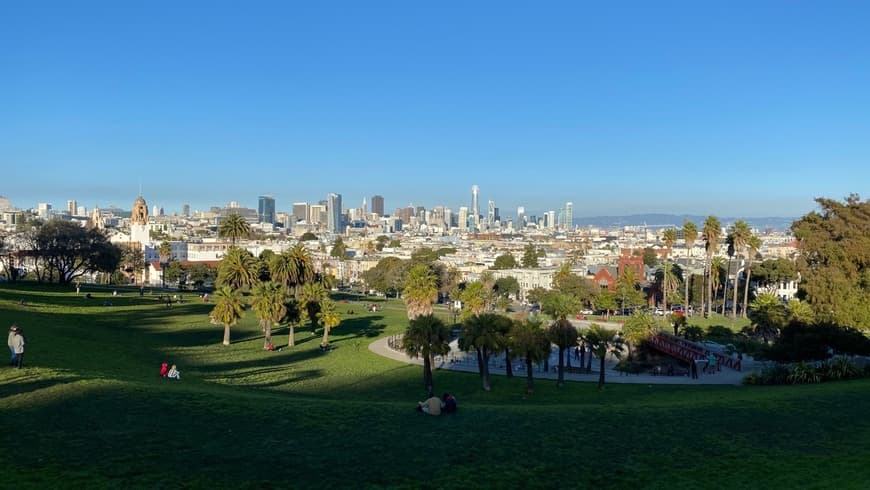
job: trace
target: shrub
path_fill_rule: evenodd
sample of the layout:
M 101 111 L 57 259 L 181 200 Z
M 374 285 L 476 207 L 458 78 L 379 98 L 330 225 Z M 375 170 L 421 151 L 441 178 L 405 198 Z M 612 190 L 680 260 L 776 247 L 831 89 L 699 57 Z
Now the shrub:
M 802 361 L 796 364 L 792 365 L 789 369 L 790 372 L 787 378 L 788 382 L 792 384 L 809 384 L 820 383 L 822 379 L 821 375 L 814 365 Z
M 688 340 L 696 341 L 701 339 L 703 335 L 703 331 L 701 327 L 695 325 L 691 325 L 683 329 L 683 336 Z
M 843 357 L 838 357 L 822 364 L 819 368 L 819 370 L 824 380 L 843 380 L 856 378 L 861 376 L 862 372 L 853 361 Z
M 780 364 L 775 364 L 775 365 L 768 367 L 757 373 L 751 373 L 744 378 L 743 383 L 749 385 L 774 385 L 785 384 L 789 382 L 788 379 L 790 372 L 787 366 Z

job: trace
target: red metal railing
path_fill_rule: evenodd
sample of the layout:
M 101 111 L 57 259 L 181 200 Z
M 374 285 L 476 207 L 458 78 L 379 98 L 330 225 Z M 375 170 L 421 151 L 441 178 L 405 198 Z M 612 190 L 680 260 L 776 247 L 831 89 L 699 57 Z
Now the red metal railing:
M 717 361 L 717 370 L 723 366 L 740 371 L 742 367 L 742 360 L 738 358 L 736 359 L 718 352 L 707 349 L 704 345 L 662 332 L 648 339 L 648 344 L 652 347 L 660 351 L 677 358 L 689 362 L 693 362 L 697 360 L 707 360 L 711 354 Z

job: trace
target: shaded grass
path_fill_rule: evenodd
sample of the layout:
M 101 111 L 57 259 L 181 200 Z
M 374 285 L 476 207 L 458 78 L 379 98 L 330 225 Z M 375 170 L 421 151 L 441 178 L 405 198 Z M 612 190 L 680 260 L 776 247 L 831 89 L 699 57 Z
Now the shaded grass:
M 354 304 L 357 315 L 343 317 L 343 324 L 331 332 L 336 350 L 322 354 L 309 327 L 298 329 L 298 347 L 264 353 L 260 333 L 251 312 L 233 332 L 233 346 L 220 346 L 221 329 L 206 320 L 211 305 L 189 303 L 168 309 L 147 298 L 123 297 L 110 308 L 86 302 L 60 287 L 0 286 L 0 323 L 18 322 L 28 333 L 27 369 L 0 371 L 0 417 L 14 421 L 14 430 L 0 431 L 0 470 L 5 482 L 14 477 L 20 488 L 208 488 L 318 487 L 463 488 L 491 487 L 706 488 L 726 486 L 734 488 L 861 488 L 869 476 L 870 428 L 864 413 L 870 399 L 870 380 L 809 386 L 754 387 L 611 385 L 599 393 L 592 384 L 570 383 L 560 391 L 553 382 L 538 380 L 535 395 L 524 395 L 524 379 L 494 378 L 492 392 L 482 392 L 475 374 L 437 371 L 436 387 L 457 392 L 461 410 L 455 416 L 429 417 L 413 412 L 414 403 L 422 397 L 420 368 L 384 359 L 367 351 L 368 343 L 377 336 L 401 332 L 407 319 L 395 300 L 373 314 Z M 156 378 L 162 360 L 177 363 L 183 374 L 179 383 Z M 277 330 L 276 345 L 286 343 L 286 329 Z M 21 295 L 29 295 L 28 306 L 18 305 Z

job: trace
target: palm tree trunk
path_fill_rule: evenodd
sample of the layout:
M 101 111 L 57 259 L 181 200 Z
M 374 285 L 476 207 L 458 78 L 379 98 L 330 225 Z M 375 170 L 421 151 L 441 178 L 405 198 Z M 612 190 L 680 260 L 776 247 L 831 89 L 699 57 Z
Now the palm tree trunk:
M 732 317 L 736 319 L 737 304 L 738 300 L 739 282 L 739 274 L 735 271 L 734 285 L 733 289 L 732 310 Z M 737 267 L 739 271 L 739 261 Z
M 742 318 L 747 318 L 746 307 L 748 303 L 748 296 L 750 284 L 751 272 L 751 257 L 747 263 L 746 269 L 746 282 L 744 290 L 743 306 L 742 313 Z
M 292 347 L 295 346 L 295 328 L 292 322 L 289 325 L 288 346 L 288 347 Z
M 663 297 L 663 309 L 666 313 L 668 310 L 668 302 L 667 298 L 668 288 L 668 265 L 669 265 L 667 261 L 665 261 L 664 270 L 662 281 Z
M 559 346 L 558 378 L 557 385 L 559 387 L 564 386 L 564 350 L 562 346 Z
M 229 324 L 224 324 L 224 333 L 222 345 L 230 345 L 230 328 Z
M 598 390 L 603 389 L 605 382 L 605 365 L 606 353 L 600 357 L 600 368 L 598 386 Z
M 482 383 L 484 391 L 490 391 L 489 375 L 488 368 L 488 364 L 489 356 L 486 351 L 483 351 L 481 359 L 482 359 L 482 369 L 481 373 Z
M 264 349 L 268 349 L 271 343 L 271 322 L 267 320 L 268 321 L 264 321 Z
M 428 393 L 432 393 L 434 388 L 431 365 L 430 356 L 428 352 L 424 352 L 423 355 L 424 386 L 427 392 Z
M 532 362 L 531 358 L 527 356 L 525 360 L 527 375 L 527 393 L 530 394 L 534 392 L 534 385 L 532 367 Z
M 325 325 L 324 324 L 323 331 L 323 335 L 321 345 L 325 346 L 328 345 L 329 327 Z
M 709 294 L 708 299 L 708 307 L 707 309 L 708 315 L 706 316 L 711 317 L 713 310 L 714 295 L 713 280 L 712 257 L 712 254 L 710 257 L 708 275 Z
M 512 363 L 511 361 L 510 350 L 506 348 L 505 351 L 506 373 L 506 377 L 508 378 L 512 378 L 513 376 Z

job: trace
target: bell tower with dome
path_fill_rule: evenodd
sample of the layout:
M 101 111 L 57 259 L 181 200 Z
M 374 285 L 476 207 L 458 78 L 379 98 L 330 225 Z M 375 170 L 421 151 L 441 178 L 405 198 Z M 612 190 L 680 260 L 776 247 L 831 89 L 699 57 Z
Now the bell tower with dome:
M 148 214 L 147 203 L 141 195 L 134 201 L 131 216 L 130 233 L 132 242 L 138 242 L 142 244 L 150 243 L 150 226 L 148 223 Z

